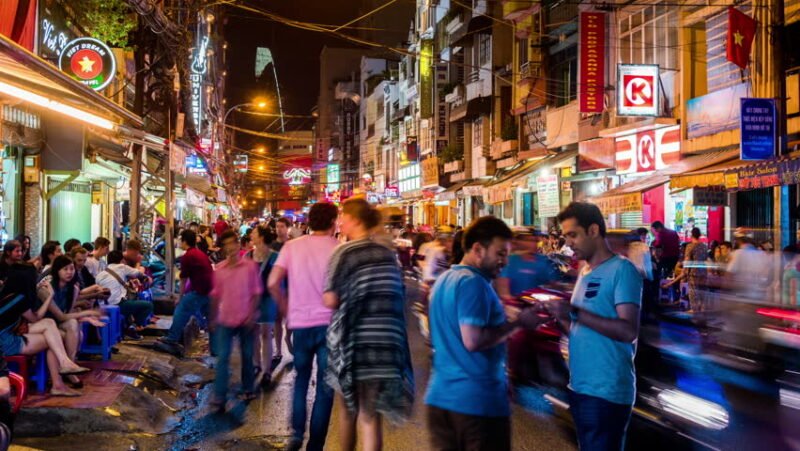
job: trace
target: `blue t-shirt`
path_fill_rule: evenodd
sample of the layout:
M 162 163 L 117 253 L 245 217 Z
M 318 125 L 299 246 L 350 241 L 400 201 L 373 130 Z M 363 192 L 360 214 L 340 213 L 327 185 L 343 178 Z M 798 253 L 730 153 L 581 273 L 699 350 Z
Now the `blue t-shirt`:
M 446 410 L 469 415 L 499 417 L 510 415 L 505 364 L 505 345 L 501 344 L 482 351 L 471 352 L 466 349 L 461 336 L 460 325 L 467 325 L 485 327 L 498 327 L 506 321 L 503 307 L 488 278 L 473 266 L 456 265 L 441 275 L 433 287 L 429 310 L 432 346 L 434 350 L 432 373 L 426 396 L 426 404 Z
M 607 337 L 579 322 L 573 322 L 569 336 L 570 388 L 577 393 L 598 397 L 613 403 L 632 405 L 635 397 L 635 378 L 634 359 L 637 343 L 624 343 Z M 628 260 L 615 255 L 592 270 L 587 265 L 579 276 L 572 297 L 572 304 L 600 316 L 608 318 L 619 318 L 616 309 L 617 305 L 629 303 L 641 306 L 642 277 L 634 265 Z
M 556 269 L 546 256 L 539 254 L 535 254 L 532 261 L 519 254 L 513 254 L 509 257 L 507 266 L 501 272 L 500 277 L 509 278 L 511 296 L 518 296 L 525 291 L 532 289 L 553 281 L 557 279 L 558 275 Z

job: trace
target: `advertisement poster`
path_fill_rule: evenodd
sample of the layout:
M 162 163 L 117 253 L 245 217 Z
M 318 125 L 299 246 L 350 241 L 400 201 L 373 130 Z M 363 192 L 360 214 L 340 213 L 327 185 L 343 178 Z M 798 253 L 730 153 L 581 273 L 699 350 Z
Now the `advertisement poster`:
M 728 130 L 733 130 L 739 127 L 740 113 L 740 100 L 747 95 L 749 88 L 749 83 L 735 85 L 687 101 L 687 138 L 691 139 L 714 134 Z
M 741 98 L 740 127 L 741 138 L 740 145 L 740 160 L 764 160 L 775 156 L 776 138 L 776 104 L 774 99 L 752 98 Z

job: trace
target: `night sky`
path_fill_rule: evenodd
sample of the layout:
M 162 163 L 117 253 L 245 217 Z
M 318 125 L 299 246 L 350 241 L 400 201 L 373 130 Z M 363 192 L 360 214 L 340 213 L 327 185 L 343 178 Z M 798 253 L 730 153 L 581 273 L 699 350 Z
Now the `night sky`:
M 316 102 L 319 88 L 319 55 L 324 45 L 339 46 L 351 46 L 341 39 L 317 32 L 294 28 L 231 6 L 228 10 L 228 20 L 226 30 L 226 39 L 228 43 L 228 76 L 226 94 L 229 106 L 248 101 L 258 95 L 265 95 L 274 100 L 274 83 L 258 83 L 254 73 L 256 47 L 270 47 L 275 60 L 286 114 L 308 115 Z M 340 25 L 358 17 L 358 1 L 292 0 L 250 2 L 254 6 L 293 19 L 323 24 Z M 242 120 L 242 115 L 238 115 L 238 120 Z M 289 122 L 287 129 L 293 128 Z

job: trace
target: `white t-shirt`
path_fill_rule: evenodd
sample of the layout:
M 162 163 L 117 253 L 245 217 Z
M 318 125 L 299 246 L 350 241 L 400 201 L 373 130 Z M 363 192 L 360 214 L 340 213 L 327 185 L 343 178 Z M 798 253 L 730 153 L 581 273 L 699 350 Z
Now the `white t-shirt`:
M 99 273 L 105 270 L 107 266 L 105 260 L 94 258 L 96 257 L 89 257 L 86 262 L 85 266 L 93 277 L 97 277 Z
M 627 254 L 628 259 L 633 263 L 646 280 L 653 280 L 653 270 L 650 249 L 644 242 L 639 241 L 635 241 L 630 243 Z
M 428 246 L 425 252 L 425 260 L 426 264 L 423 268 L 423 281 L 434 281 L 450 267 L 445 247 L 435 243 L 434 245 Z
M 99 273 L 96 278 L 96 283 L 101 286 L 110 290 L 111 294 L 108 300 L 108 304 L 115 305 L 120 303 L 126 293 L 125 287 L 113 276 L 108 272 L 108 268 L 113 271 L 124 281 L 134 278 L 143 276 L 144 274 L 125 264 L 109 264 L 107 269 Z

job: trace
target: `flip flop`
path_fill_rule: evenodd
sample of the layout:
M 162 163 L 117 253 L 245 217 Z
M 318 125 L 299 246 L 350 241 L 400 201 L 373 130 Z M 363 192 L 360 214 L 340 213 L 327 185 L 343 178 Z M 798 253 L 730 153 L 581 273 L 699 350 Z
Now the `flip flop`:
M 79 366 L 79 367 L 69 369 L 61 369 L 59 372 L 60 375 L 75 375 L 87 373 L 91 371 L 91 369 Z
M 64 391 L 52 390 L 52 388 L 49 394 L 49 395 L 55 397 L 80 397 L 81 395 L 80 393 L 71 391 Z

